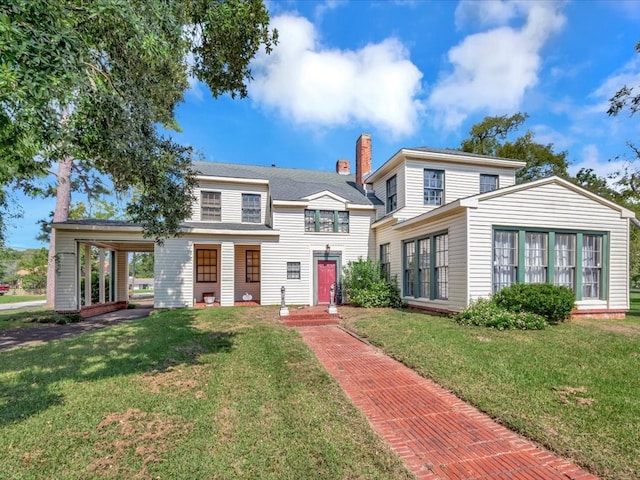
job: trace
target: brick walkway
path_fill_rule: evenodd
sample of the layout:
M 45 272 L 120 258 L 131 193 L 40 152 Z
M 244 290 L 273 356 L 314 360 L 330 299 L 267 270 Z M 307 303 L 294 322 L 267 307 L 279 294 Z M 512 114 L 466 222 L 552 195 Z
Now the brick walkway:
M 330 374 L 335 377 L 354 404 L 364 412 L 375 430 L 394 450 L 419 480 L 455 479 L 552 480 L 598 480 L 584 470 L 536 446 L 502 426 L 442 388 L 335 326 L 311 326 L 297 329 Z

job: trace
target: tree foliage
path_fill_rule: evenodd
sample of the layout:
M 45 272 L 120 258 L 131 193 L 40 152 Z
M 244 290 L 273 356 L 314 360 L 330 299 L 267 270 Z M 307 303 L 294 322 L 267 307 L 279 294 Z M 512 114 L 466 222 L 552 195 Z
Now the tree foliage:
M 534 180 L 552 175 L 568 177 L 568 170 L 567 152 L 556 153 L 553 149 L 553 144 L 542 144 L 535 142 L 533 133 L 529 131 L 518 137 L 513 138 L 518 129 L 522 126 L 529 115 L 517 113 L 510 116 L 487 116 L 480 122 L 471 127 L 468 138 L 464 139 L 461 144 L 461 149 L 466 152 L 484 155 L 520 160 L 526 162 L 526 166 L 517 172 L 517 181 L 520 183 Z
M 18 264 L 18 268 L 26 272 L 21 276 L 23 289 L 43 289 L 46 285 L 48 253 L 47 248 L 41 248 L 34 251 L 32 255 L 23 257 Z
M 246 96 L 246 83 L 250 78 L 249 62 L 262 45 L 269 51 L 274 41 L 274 34 L 268 30 L 268 14 L 261 0 L 177 1 L 153 0 L 142 1 L 108 0 L 89 2 L 78 0 L 15 0 L 0 6 L 0 156 L 0 186 L 4 187 L 0 200 L 6 207 L 6 187 L 33 188 L 33 179 L 47 174 L 60 159 L 71 159 L 75 168 L 109 175 L 117 193 L 136 187 L 139 193 L 136 202 L 126 207 L 129 216 L 144 227 L 145 234 L 159 240 L 176 233 L 182 220 L 188 216 L 195 178 L 191 167 L 192 149 L 177 144 L 162 131 L 176 127 L 173 110 L 182 99 L 190 76 L 206 83 L 215 97 L 227 92 L 234 96 Z

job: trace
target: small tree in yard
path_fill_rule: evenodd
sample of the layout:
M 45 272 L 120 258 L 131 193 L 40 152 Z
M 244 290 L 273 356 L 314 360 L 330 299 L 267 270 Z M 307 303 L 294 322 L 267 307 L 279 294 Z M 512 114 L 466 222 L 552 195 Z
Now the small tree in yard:
M 344 294 L 346 298 L 346 303 L 356 306 L 363 307 L 400 307 L 402 303 L 399 289 L 395 280 L 390 281 L 385 278 L 380 263 L 372 260 L 359 258 L 357 261 L 350 261 L 343 270 L 342 284 Z

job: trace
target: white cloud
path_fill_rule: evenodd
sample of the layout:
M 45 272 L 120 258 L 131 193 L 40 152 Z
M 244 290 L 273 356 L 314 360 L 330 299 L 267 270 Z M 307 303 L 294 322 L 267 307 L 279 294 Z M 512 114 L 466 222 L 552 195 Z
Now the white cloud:
M 628 160 L 622 159 L 617 159 L 609 160 L 603 159 L 597 146 L 593 144 L 587 144 L 582 149 L 579 159 L 573 164 L 569 166 L 568 170 L 569 174 L 575 176 L 580 169 L 592 169 L 597 176 L 607 179 L 607 182 L 610 187 L 615 187 L 616 178 L 611 178 L 615 173 L 624 169 L 628 164 Z
M 420 91 L 422 74 L 409 59 L 408 52 L 397 39 L 389 38 L 379 43 L 369 44 L 358 50 L 343 50 L 324 48 L 319 42 L 317 29 L 305 18 L 290 14 L 285 14 L 274 18 L 271 23 L 279 31 L 279 44 L 270 55 L 259 55 L 252 65 L 254 78 L 249 87 L 249 94 L 254 101 L 265 107 L 274 109 L 284 116 L 299 124 L 326 127 L 336 127 L 355 122 L 389 132 L 394 137 L 408 135 L 416 131 L 420 105 L 416 97 Z
M 623 87 L 627 86 L 634 89 L 633 92 L 635 96 L 640 88 L 640 56 L 636 54 L 631 60 L 624 65 L 622 69 L 609 77 L 590 95 L 598 102 L 588 108 L 592 112 L 602 113 L 607 111 L 609 107 L 609 99 L 619 90 Z
M 512 113 L 518 109 L 526 91 L 537 84 L 541 65 L 540 51 L 551 36 L 563 27 L 565 19 L 553 2 L 494 1 L 490 2 L 462 2 L 456 14 L 457 22 L 476 20 L 480 23 L 502 25 L 488 31 L 467 36 L 460 44 L 449 50 L 448 59 L 454 69 L 438 81 L 431 92 L 427 103 L 431 110 L 435 123 L 447 129 L 455 129 L 471 114 L 481 112 L 492 114 Z M 519 29 L 504 24 L 521 16 L 525 21 Z

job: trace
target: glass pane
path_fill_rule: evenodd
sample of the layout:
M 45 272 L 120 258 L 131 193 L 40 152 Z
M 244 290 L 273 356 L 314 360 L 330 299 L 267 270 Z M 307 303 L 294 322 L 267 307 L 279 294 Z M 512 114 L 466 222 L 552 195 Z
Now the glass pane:
M 516 282 L 517 276 L 518 252 L 517 248 L 518 244 L 517 240 L 518 236 L 518 232 L 512 231 L 494 231 L 494 280 L 493 291 L 496 292 L 502 288 L 510 285 Z
M 555 268 L 554 277 L 554 284 L 560 286 L 565 286 L 573 290 L 575 283 L 575 265 L 576 243 L 576 236 L 573 234 L 555 234 L 554 257 Z
M 545 283 L 547 279 L 548 251 L 547 247 L 548 235 L 546 232 L 525 232 L 525 283 Z

